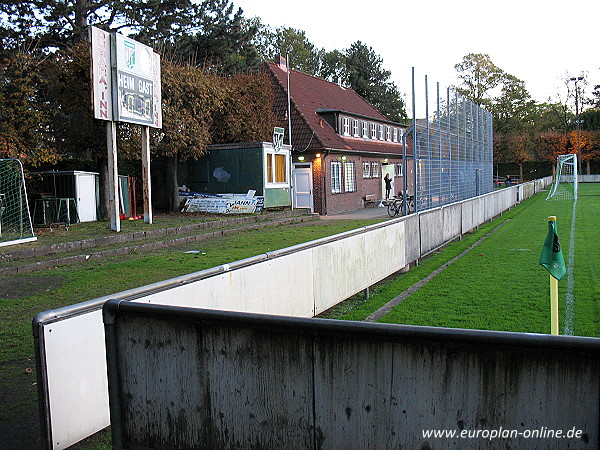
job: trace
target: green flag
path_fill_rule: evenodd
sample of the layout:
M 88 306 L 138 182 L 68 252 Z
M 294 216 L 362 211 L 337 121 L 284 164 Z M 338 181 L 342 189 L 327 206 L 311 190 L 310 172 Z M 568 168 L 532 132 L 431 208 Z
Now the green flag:
M 558 236 L 556 230 L 556 217 L 550 217 L 548 223 L 548 232 L 542 251 L 539 264 L 545 267 L 552 276 L 558 280 L 562 279 L 566 273 L 566 268 Z

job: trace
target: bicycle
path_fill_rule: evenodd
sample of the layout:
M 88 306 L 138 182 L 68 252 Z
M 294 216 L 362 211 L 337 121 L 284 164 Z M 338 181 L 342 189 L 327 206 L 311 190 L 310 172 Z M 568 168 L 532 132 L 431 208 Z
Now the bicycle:
M 393 217 L 401 214 L 403 207 L 403 198 L 401 197 L 399 198 L 395 198 L 388 203 L 387 206 L 387 212 L 390 217 Z
M 397 215 L 402 215 L 403 211 L 404 202 L 403 195 L 390 201 L 387 205 L 387 212 L 390 217 L 393 217 Z M 415 210 L 414 205 L 414 196 L 407 196 L 407 214 L 409 214 Z

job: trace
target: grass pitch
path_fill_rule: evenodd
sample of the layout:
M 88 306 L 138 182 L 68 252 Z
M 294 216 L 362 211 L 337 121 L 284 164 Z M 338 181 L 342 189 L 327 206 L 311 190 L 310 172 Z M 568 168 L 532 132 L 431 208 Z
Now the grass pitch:
M 354 320 L 362 320 L 396 296 L 471 245 L 478 239 L 502 223 L 486 240 L 455 262 L 382 318 L 378 322 L 459 328 L 540 333 L 550 333 L 549 275 L 538 263 L 542 247 L 547 231 L 547 217 L 553 215 L 557 216 L 558 232 L 567 266 L 573 240 L 574 248 L 571 284 L 566 276 L 559 283 L 561 335 L 565 330 L 565 323 L 571 323 L 570 330 L 576 336 L 600 336 L 600 245 L 600 184 L 581 184 L 575 219 L 574 240 L 571 239 L 573 201 L 545 201 L 546 192 L 542 192 L 488 224 L 422 261 L 420 265 L 386 285 L 375 289 L 376 293 L 366 303 L 355 298 L 344 310 L 332 311 L 326 316 Z M 568 293 L 572 294 L 573 303 L 568 313 L 566 306 Z

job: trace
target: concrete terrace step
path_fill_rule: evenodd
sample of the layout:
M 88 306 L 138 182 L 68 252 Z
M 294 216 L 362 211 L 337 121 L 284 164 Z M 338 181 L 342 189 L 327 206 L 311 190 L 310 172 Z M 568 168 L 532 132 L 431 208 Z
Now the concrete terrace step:
M 305 216 L 311 214 L 307 210 L 301 209 L 276 212 L 268 212 L 260 215 L 244 217 L 236 217 L 207 222 L 196 223 L 180 227 L 172 227 L 143 231 L 113 234 L 102 237 L 54 244 L 47 246 L 39 246 L 22 249 L 17 248 L 8 250 L 0 254 L 0 262 L 37 257 L 84 250 L 91 248 L 146 240 L 185 234 L 200 230 L 224 228 L 241 224 L 271 222 L 279 218 Z
M 0 255 L 0 261 L 6 266 L 0 269 L 0 276 L 23 273 L 46 269 L 58 266 L 70 265 L 107 257 L 117 256 L 148 251 L 210 239 L 216 237 L 274 225 L 320 220 L 318 215 L 311 214 L 304 210 L 293 210 L 280 213 L 266 213 L 266 215 L 236 218 L 193 224 L 187 226 L 152 230 L 142 232 L 126 233 L 94 239 L 63 243 L 14 251 Z M 85 253 L 55 258 L 46 259 L 32 263 L 19 264 L 19 259 L 38 258 L 64 253 L 85 251 Z M 96 247 L 123 244 L 130 244 L 137 241 L 135 245 L 126 245 L 113 249 L 94 251 L 88 251 Z M 194 232 L 211 229 L 216 231 L 201 233 Z M 142 242 L 151 239 L 159 239 L 153 242 Z M 226 228 L 236 225 L 241 226 L 233 228 Z

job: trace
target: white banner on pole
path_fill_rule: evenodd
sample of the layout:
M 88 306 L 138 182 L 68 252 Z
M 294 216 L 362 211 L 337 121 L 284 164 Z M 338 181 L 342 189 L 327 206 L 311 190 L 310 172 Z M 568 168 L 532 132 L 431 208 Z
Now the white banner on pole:
M 162 119 L 161 96 L 161 76 L 160 55 L 156 53 L 153 53 L 153 80 L 154 84 L 153 95 L 154 95 L 153 104 L 154 113 L 153 114 L 154 128 L 162 128 Z
M 112 88 L 111 59 L 111 34 L 95 27 L 91 27 L 91 47 L 92 69 L 91 73 L 92 79 L 92 101 L 94 113 L 94 118 L 102 120 L 113 121 Z

